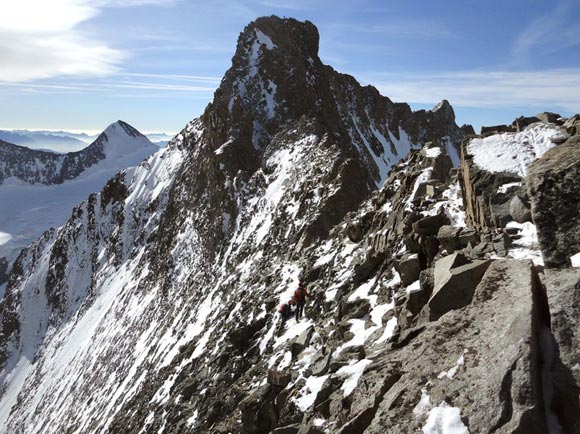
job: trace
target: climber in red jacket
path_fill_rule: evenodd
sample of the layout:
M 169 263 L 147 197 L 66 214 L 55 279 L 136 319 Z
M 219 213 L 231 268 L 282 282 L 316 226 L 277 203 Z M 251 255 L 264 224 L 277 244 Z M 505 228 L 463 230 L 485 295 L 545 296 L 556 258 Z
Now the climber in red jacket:
M 313 297 L 307 290 L 305 282 L 301 279 L 299 282 L 298 288 L 295 290 L 293 298 L 296 304 L 295 315 L 296 321 L 300 321 L 303 313 L 304 306 L 306 301 L 306 297 Z

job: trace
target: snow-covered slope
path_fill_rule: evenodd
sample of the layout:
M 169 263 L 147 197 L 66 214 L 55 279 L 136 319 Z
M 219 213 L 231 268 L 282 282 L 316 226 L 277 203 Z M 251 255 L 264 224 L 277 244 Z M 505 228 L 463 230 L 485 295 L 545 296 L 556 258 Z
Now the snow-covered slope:
M 526 176 L 526 167 L 556 145 L 552 142 L 566 138 L 559 127 L 554 125 L 539 123 L 531 126 L 520 132 L 495 134 L 484 138 L 475 138 L 470 141 L 466 149 L 468 154 L 473 155 L 473 161 L 479 167 L 492 173 L 505 172 L 515 174 L 521 177 Z
M 304 262 L 302 255 L 325 242 L 350 211 L 355 211 L 387 178 L 389 168 L 428 140 L 455 147 L 462 136 L 447 102 L 432 111 L 412 112 L 406 104 L 395 104 L 371 87 L 361 87 L 356 80 L 322 64 L 318 56 L 318 32 L 311 23 L 270 17 L 252 23 L 241 34 L 233 63 L 202 117 L 193 121 L 163 149 L 135 168 L 122 171 L 75 209 L 65 226 L 47 232 L 20 255 L 14 266 L 0 309 L 2 336 L 0 343 L 1 382 L 0 423 L 6 432 L 46 433 L 147 432 L 213 432 L 215 425 L 239 426 L 239 402 L 266 381 L 263 370 L 284 355 L 283 347 L 311 323 L 283 328 L 274 307 L 291 294 Z M 329 311 L 336 308 L 335 297 L 358 270 L 351 254 L 355 247 L 347 242 L 334 259 L 344 271 L 326 291 Z M 345 393 L 352 391 L 368 361 L 341 370 L 345 382 Z M 384 299 L 376 304 L 376 317 L 390 309 Z
M 0 185 L 0 232 L 4 234 L 0 239 L 0 258 L 5 257 L 12 264 L 20 250 L 37 238 L 48 228 L 61 226 L 69 218 L 74 207 L 91 193 L 99 191 L 113 175 L 124 168 L 134 166 L 159 149 L 134 129 L 123 122 L 111 124 L 85 151 L 61 155 L 53 154 L 54 165 L 47 164 L 43 159 L 46 153 L 39 154 L 35 151 L 31 151 L 30 159 L 24 158 L 27 170 L 19 172 L 11 171 L 12 176 L 4 180 Z M 30 184 L 23 179 L 30 179 L 44 181 L 57 178 L 58 174 L 50 172 L 53 168 L 62 171 L 72 158 L 92 162 L 90 166 L 86 167 L 72 178 L 55 184 L 39 183 Z M 20 148 L 11 154 L 13 159 L 19 159 L 24 154 L 28 155 L 30 150 Z M 93 161 L 91 156 L 103 156 Z M 9 163 L 0 159 L 0 165 Z M 11 167 L 16 170 L 16 162 Z

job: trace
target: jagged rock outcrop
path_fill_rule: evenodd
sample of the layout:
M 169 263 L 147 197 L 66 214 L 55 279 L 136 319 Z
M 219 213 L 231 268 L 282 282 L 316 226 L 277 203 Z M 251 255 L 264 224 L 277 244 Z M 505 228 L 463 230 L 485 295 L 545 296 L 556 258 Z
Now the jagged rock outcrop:
M 114 137 L 120 134 L 126 135 L 140 141 L 142 146 L 153 146 L 147 138 L 130 125 L 122 121 L 117 121 L 100 134 L 98 138 L 86 148 L 80 151 L 61 154 L 45 151 L 30 149 L 26 147 L 16 145 L 0 140 L 0 185 L 8 178 L 13 177 L 31 184 L 42 184 L 46 185 L 59 184 L 77 177 L 88 168 L 106 158 L 106 148 L 109 140 L 109 136 Z
M 531 210 L 532 218 L 536 226 L 545 266 L 552 267 L 570 266 L 570 257 L 580 252 L 580 189 L 578 183 L 580 176 L 580 136 L 574 136 L 566 142 L 549 151 L 529 167 L 529 173 L 526 181 L 527 189 L 532 205 Z

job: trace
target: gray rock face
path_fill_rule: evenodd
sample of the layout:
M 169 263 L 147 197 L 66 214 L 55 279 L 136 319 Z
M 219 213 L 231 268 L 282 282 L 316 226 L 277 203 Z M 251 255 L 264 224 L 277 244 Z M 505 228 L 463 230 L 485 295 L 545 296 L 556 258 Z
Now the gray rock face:
M 365 433 L 403 433 L 420 432 L 429 411 L 433 407 L 448 405 L 459 409 L 461 419 L 471 433 L 491 432 L 504 433 L 546 433 L 541 372 L 542 355 L 539 350 L 539 334 L 549 323 L 545 294 L 531 262 L 497 260 L 491 264 L 476 289 L 471 303 L 463 308 L 449 312 L 437 321 L 418 328 L 414 337 L 403 347 L 394 350 L 376 362 L 376 369 L 385 378 L 392 377 L 389 370 L 397 369 L 397 381 L 382 395 L 374 395 L 380 402 L 372 423 Z M 430 398 L 426 408 L 419 405 L 423 394 Z
M 6 273 L 8 268 L 8 262 L 5 257 L 0 257 L 0 286 L 8 280 L 8 274 Z
M 557 414 L 563 428 L 563 432 L 576 434 L 580 432 L 580 375 L 580 309 L 580 269 L 547 269 L 544 273 L 543 281 L 545 285 L 550 306 L 551 322 L 551 327 L 557 347 L 558 359 L 554 362 L 553 379 L 555 385 L 554 400 L 551 406 L 553 412 Z
M 541 158 L 530 165 L 526 182 L 531 204 L 532 217 L 537 229 L 538 237 L 545 265 L 549 267 L 570 266 L 570 256 L 580 252 L 580 189 L 577 184 L 580 177 L 580 136 L 574 136 L 565 143 L 550 150 Z

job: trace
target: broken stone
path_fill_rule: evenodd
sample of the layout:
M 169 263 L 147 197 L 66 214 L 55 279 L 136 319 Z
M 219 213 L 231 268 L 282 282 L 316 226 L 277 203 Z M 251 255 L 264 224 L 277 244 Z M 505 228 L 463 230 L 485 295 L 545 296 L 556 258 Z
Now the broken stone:
M 462 228 L 458 236 L 458 240 L 461 248 L 466 248 L 470 243 L 474 244 L 479 241 L 478 233 L 475 229 L 469 228 Z
M 356 220 L 357 221 L 352 221 L 347 225 L 346 230 L 347 237 L 353 242 L 356 243 L 360 242 L 363 238 L 363 233 L 360 221 Z
M 297 357 L 310 343 L 310 340 L 314 331 L 314 327 L 312 326 L 305 330 L 297 337 L 291 342 L 290 347 L 293 359 Z
M 535 117 L 541 121 L 545 123 L 557 123 L 558 121 L 561 117 L 559 114 L 551 112 L 544 112 L 537 114 Z
M 481 128 L 481 135 L 486 136 L 502 133 L 509 132 L 515 132 L 515 128 L 511 126 L 505 125 L 496 125 L 494 126 L 487 126 L 489 127 L 483 126 Z
M 432 215 L 426 216 L 420 219 L 413 223 L 412 227 L 414 233 L 424 235 L 436 235 L 441 227 L 450 223 L 448 218 L 443 214 Z
M 445 225 L 440 227 L 437 236 L 442 248 L 443 248 L 450 254 L 459 249 L 460 247 L 458 236 L 461 231 L 461 228 L 449 225 Z
M 401 260 L 397 265 L 398 271 L 400 275 L 402 284 L 403 286 L 407 286 L 418 279 L 421 269 L 418 254 L 414 253 L 415 254 L 405 254 Z
M 359 319 L 363 317 L 368 314 L 371 308 L 370 303 L 368 299 L 356 299 L 355 301 L 349 302 L 345 305 L 344 312 L 345 313 L 343 317 L 345 319 Z
M 428 302 L 431 320 L 436 320 L 448 311 L 460 308 L 467 305 L 471 302 L 475 289 L 491 262 L 488 260 L 476 260 L 470 263 L 464 255 L 455 253 L 441 259 L 435 263 L 434 276 L 434 284 L 433 293 Z
M 429 300 L 432 294 L 434 281 L 434 269 L 430 268 L 425 270 L 421 271 L 419 281 L 420 279 L 420 289 L 417 291 L 413 291 L 408 294 L 407 309 L 413 316 L 417 315 Z
M 531 221 L 531 212 L 528 206 L 524 202 L 518 195 L 514 195 L 514 196 L 510 202 L 509 208 L 511 217 L 518 223 L 523 223 Z

